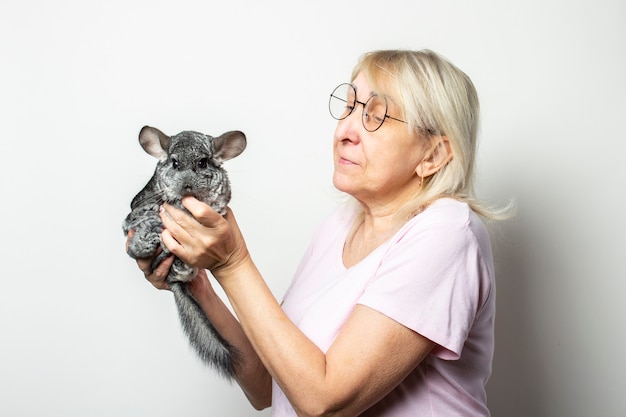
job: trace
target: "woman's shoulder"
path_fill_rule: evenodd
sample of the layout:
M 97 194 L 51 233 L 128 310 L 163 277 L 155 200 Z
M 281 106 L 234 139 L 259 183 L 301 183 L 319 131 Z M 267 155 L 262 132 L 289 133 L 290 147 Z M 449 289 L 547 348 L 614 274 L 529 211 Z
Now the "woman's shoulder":
M 432 203 L 421 213 L 416 217 L 421 217 L 422 220 L 436 221 L 446 223 L 466 223 L 472 216 L 472 211 L 468 204 L 462 201 L 451 198 L 439 198 Z
M 486 243 L 489 241 L 488 233 L 485 225 L 481 219 L 471 208 L 466 202 L 451 198 L 440 198 L 427 207 L 423 212 L 418 215 L 409 222 L 409 228 L 416 230 L 425 230 L 433 228 L 451 233 L 457 231 L 464 234 L 468 232 L 477 239 Z

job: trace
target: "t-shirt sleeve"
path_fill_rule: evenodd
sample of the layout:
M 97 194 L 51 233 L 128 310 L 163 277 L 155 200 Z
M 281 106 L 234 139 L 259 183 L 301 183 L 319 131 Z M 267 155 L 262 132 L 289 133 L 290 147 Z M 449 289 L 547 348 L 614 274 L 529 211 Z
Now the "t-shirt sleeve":
M 441 359 L 452 360 L 458 359 L 481 304 L 484 292 L 482 257 L 477 239 L 466 224 L 442 223 L 432 225 L 425 229 L 417 227 L 409 229 L 392 243 L 383 257 L 376 273 L 367 286 L 358 302 L 382 313 L 439 345 L 431 352 Z

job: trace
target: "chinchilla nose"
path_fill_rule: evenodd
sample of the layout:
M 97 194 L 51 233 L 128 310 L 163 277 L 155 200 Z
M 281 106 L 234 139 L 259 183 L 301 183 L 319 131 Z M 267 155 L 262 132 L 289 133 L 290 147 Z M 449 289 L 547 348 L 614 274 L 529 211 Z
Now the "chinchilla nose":
M 183 195 L 191 194 L 193 190 L 193 181 L 191 177 L 185 173 L 180 173 L 182 174 L 178 176 L 176 188 L 178 189 L 180 194 Z

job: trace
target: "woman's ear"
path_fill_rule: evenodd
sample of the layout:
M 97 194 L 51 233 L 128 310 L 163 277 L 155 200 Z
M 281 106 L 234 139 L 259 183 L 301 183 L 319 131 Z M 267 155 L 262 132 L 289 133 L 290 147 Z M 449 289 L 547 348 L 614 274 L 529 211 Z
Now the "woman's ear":
M 453 157 L 450 142 L 446 136 L 439 136 L 434 138 L 433 137 L 434 142 L 430 150 L 425 152 L 424 158 L 417 167 L 416 170 L 417 175 L 422 178 L 426 178 L 436 173 L 439 169 L 447 164 Z

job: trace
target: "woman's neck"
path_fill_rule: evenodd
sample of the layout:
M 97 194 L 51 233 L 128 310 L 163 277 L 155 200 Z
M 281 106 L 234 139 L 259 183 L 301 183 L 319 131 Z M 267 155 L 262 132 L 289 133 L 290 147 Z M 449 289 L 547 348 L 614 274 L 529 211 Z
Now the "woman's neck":
M 381 206 L 370 207 L 361 203 L 362 212 L 357 216 L 344 244 L 343 255 L 344 266 L 349 268 L 361 261 L 400 230 L 409 220 L 423 211 L 430 204 L 424 203 L 415 209 L 411 210 L 401 207 L 395 207 L 393 208 Z
M 344 266 L 350 267 L 361 261 L 382 244 L 394 235 L 406 222 L 399 221 L 395 212 L 371 211 L 366 210 L 357 217 L 354 224 L 345 241 L 343 252 L 343 258 Z

